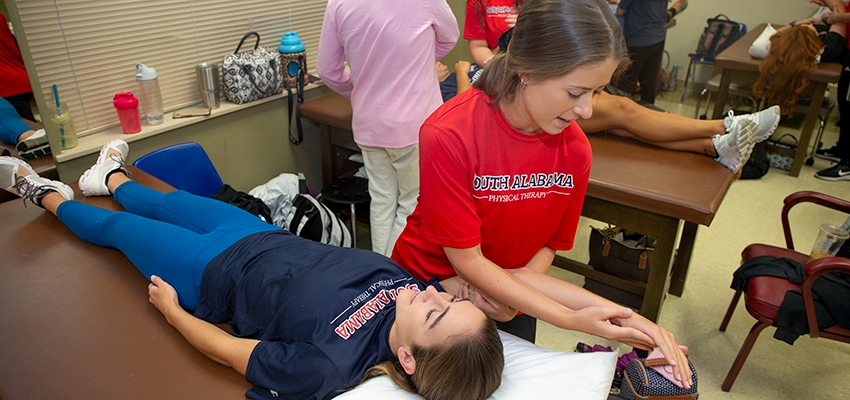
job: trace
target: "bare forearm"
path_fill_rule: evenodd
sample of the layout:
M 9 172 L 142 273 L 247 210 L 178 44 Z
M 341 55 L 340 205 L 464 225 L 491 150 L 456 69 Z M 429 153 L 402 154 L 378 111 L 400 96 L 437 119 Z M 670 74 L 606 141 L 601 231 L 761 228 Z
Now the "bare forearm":
M 244 375 L 246 371 L 248 360 L 253 349 L 259 341 L 255 340 L 236 338 L 212 324 L 195 317 L 177 306 L 164 313 L 168 322 L 177 329 L 192 346 L 214 361 L 233 368 Z
M 571 309 L 580 309 L 591 306 L 618 307 L 617 304 L 590 292 L 573 284 L 546 274 L 525 268 L 508 271 L 512 276 L 533 287 L 555 301 L 562 305 Z
M 495 53 L 495 49 L 492 50 L 487 46 L 487 42 L 484 40 L 469 40 L 469 49 L 473 59 L 475 63 L 482 67 L 486 65 L 486 64 Z
M 583 331 L 580 321 L 575 320 L 572 310 L 556 302 L 534 288 L 516 278 L 480 254 L 480 249 L 447 249 L 447 253 L 459 276 L 479 290 L 483 291 L 498 302 L 564 329 L 577 330 Z

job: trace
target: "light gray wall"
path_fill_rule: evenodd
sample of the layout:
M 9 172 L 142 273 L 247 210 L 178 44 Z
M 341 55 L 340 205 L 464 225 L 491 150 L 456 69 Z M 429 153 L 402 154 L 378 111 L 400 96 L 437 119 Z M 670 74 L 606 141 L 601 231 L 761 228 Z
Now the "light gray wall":
M 687 9 L 681 14 L 676 17 L 677 25 L 668 31 L 665 49 L 671 54 L 671 65 L 677 65 L 681 66 L 680 80 L 684 80 L 684 73 L 689 60 L 687 55 L 695 50 L 700 36 L 706 24 L 706 20 L 719 14 L 724 14 L 731 19 L 745 24 L 751 28 L 763 23 L 786 24 L 791 21 L 808 17 L 814 14 L 818 7 L 805 0 L 690 0 Z M 460 59 L 471 60 L 466 41 L 462 38 L 464 16 L 466 0 L 446 0 L 458 18 L 461 36 L 454 50 L 443 59 L 444 63 L 450 66 Z
M 688 7 L 683 13 L 676 17 L 677 25 L 668 31 L 665 49 L 670 53 L 672 60 L 672 65 L 680 65 L 684 69 L 688 64 L 687 54 L 695 50 L 699 38 L 706 24 L 706 20 L 719 14 L 724 14 L 733 20 L 746 24 L 749 29 L 763 23 L 770 23 L 784 25 L 791 21 L 812 16 L 819 8 L 805 0 L 689 0 Z M 684 80 L 684 75 L 679 77 Z

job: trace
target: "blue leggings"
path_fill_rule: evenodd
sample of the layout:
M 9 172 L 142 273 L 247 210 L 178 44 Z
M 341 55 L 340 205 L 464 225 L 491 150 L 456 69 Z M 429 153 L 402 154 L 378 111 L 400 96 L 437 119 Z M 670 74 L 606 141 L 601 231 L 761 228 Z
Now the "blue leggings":
M 125 254 L 138 270 L 150 280 L 151 275 L 160 276 L 178 291 L 180 305 L 191 312 L 197 309 L 201 279 L 204 269 L 212 259 L 237 241 L 254 233 L 280 229 L 239 208 L 217 200 L 196 196 L 184 191 L 175 191 L 163 194 L 132 181 L 118 187 L 112 197 L 125 208 L 126 212 L 115 212 L 73 201 L 63 202 L 57 210 L 57 217 L 78 236 L 88 242 L 101 246 L 115 248 Z
M 0 140 L 10 144 L 17 144 L 20 133 L 33 129 L 23 122 L 13 105 L 6 100 L 0 97 Z

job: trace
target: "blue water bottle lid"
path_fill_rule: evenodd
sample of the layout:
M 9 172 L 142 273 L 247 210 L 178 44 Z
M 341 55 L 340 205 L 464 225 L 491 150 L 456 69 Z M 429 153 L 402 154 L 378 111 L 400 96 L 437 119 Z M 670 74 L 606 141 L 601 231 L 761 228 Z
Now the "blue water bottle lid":
M 278 48 L 279 53 L 293 53 L 300 52 L 306 49 L 295 31 L 288 32 L 282 37 L 280 46 Z

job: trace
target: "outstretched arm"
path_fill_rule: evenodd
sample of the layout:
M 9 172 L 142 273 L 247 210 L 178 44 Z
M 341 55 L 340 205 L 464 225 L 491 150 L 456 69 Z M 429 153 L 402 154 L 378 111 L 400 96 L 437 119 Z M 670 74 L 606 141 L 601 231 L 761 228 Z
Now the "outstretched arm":
M 612 324 L 610 320 L 617 318 L 628 318 L 632 313 L 630 309 L 616 306 L 571 307 L 576 304 L 587 305 L 583 303 L 560 304 L 540 291 L 513 276 L 483 256 L 479 246 L 463 249 L 444 247 L 446 254 L 460 277 L 479 290 L 484 292 L 500 303 L 564 329 L 580 331 L 608 339 L 621 341 L 644 347 L 652 347 L 652 338 L 633 328 L 626 328 Z
M 238 338 L 231 335 L 212 324 L 197 318 L 185 311 L 179 306 L 177 293 L 174 288 L 159 277 L 154 275 L 149 286 L 150 302 L 166 317 L 167 321 L 179 331 L 186 339 L 193 346 L 208 357 L 219 363 L 233 368 L 244 375 L 246 371 L 250 356 L 259 340 Z

